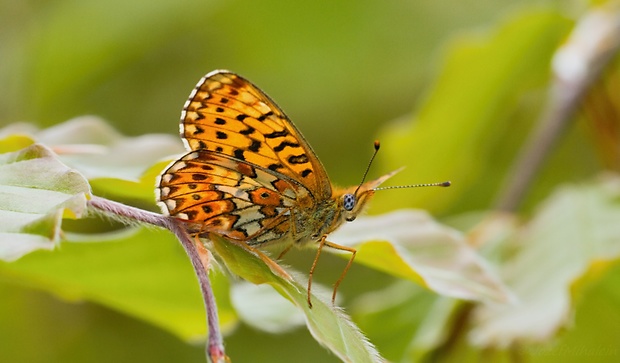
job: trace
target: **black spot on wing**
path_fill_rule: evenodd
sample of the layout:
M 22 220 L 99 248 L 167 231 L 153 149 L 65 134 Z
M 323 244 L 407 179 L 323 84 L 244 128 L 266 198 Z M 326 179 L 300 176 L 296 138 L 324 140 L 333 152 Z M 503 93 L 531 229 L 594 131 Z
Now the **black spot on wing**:
M 266 119 L 274 114 L 273 111 L 270 111 L 265 114 L 264 114 L 257 118 L 257 120 L 262 122 L 266 120 Z
M 267 138 L 274 138 L 283 137 L 288 135 L 288 131 L 285 129 L 286 130 L 279 131 L 275 131 L 268 134 L 264 134 L 264 137 Z
M 270 164 L 267 168 L 273 171 L 277 171 L 279 169 L 283 168 L 283 165 L 275 163 L 274 164 Z
M 258 152 L 260 148 L 262 143 L 260 141 L 254 140 L 253 140 L 251 145 L 247 148 L 251 151 L 254 152 Z
M 286 141 L 282 141 L 280 144 L 273 148 L 274 151 L 279 152 L 283 150 L 287 147 L 290 147 L 295 148 L 300 146 L 298 143 Z
M 308 162 L 309 161 L 307 155 L 305 154 L 302 154 L 298 155 L 292 155 L 287 158 L 288 162 L 292 164 L 303 164 Z
M 248 126 L 246 129 L 240 131 L 239 133 L 243 135 L 250 135 L 256 131 L 253 127 Z
M 234 157 L 238 159 L 243 160 L 245 161 L 244 150 L 240 149 L 235 149 L 234 152 Z

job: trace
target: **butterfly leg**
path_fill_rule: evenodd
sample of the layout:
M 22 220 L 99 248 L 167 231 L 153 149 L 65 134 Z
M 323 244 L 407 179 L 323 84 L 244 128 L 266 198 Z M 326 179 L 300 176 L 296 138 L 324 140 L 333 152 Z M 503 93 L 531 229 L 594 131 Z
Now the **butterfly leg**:
M 204 232 L 205 226 L 203 223 L 198 231 L 199 232 L 193 233 L 194 241 L 195 244 L 199 253 L 204 255 L 204 253 L 206 249 L 204 245 L 200 239 L 201 234 Z M 201 259 L 205 257 L 201 256 Z
M 319 242 L 316 255 L 312 265 L 309 272 L 307 290 L 307 300 L 309 308 L 312 308 L 311 295 L 311 289 L 314 271 L 321 253 L 322 249 L 326 242 L 326 239 L 327 235 L 323 235 Z
M 199 234 L 196 234 L 194 238 L 195 246 L 201 261 L 206 270 L 208 271 L 210 263 L 211 256 L 209 251 L 206 248 L 202 242 L 199 237 Z
M 352 264 L 356 255 L 357 251 L 353 248 L 336 244 L 326 240 L 327 236 L 328 235 L 324 235 L 319 242 L 317 253 L 314 260 L 309 273 L 308 286 L 308 304 L 310 308 L 312 307 L 311 300 L 311 288 L 314 271 L 323 248 L 325 246 L 338 250 L 350 252 L 352 254 L 346 266 L 341 275 L 334 285 L 332 297 L 332 304 L 335 304 L 336 293 L 339 286 L 346 275 Z
M 338 287 L 344 278 L 351 266 L 355 258 L 357 251 L 353 248 L 336 244 L 325 240 L 324 245 L 337 250 L 346 251 L 351 253 L 351 256 L 346 266 L 341 275 L 334 285 L 332 297 L 332 304 L 334 304 Z

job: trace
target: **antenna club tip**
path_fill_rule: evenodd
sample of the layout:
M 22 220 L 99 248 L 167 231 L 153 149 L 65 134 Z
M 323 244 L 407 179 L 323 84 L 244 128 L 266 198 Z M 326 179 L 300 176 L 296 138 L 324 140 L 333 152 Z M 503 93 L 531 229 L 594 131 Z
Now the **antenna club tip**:
M 375 140 L 374 143 L 374 148 L 377 152 L 378 151 L 380 147 L 380 143 L 379 140 Z
M 451 182 L 450 181 L 446 181 L 442 183 L 439 185 L 443 187 L 447 187 L 451 186 Z

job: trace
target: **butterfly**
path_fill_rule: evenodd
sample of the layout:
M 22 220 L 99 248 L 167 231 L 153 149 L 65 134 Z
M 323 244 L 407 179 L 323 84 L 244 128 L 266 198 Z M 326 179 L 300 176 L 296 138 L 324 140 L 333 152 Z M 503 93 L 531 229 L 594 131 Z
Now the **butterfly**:
M 337 288 L 349 269 L 355 257 L 356 249 L 329 242 L 326 237 L 346 221 L 353 221 L 363 210 L 379 185 L 392 176 L 396 171 L 369 182 L 343 189 L 334 187 L 316 154 L 298 129 L 275 102 L 249 81 L 230 71 L 216 70 L 203 77 L 191 93 L 181 114 L 180 133 L 188 152 L 168 166 L 159 178 L 157 189 L 158 202 L 164 213 L 187 222 L 201 238 L 213 233 L 251 247 L 261 247 L 278 244 L 284 246 L 281 256 L 293 246 L 300 247 L 313 243 L 318 244 L 317 252 L 309 274 L 308 285 L 308 305 L 312 306 L 310 291 L 315 267 L 324 246 L 350 252 L 351 256 L 341 276 L 334 286 L 332 303 L 335 299 Z

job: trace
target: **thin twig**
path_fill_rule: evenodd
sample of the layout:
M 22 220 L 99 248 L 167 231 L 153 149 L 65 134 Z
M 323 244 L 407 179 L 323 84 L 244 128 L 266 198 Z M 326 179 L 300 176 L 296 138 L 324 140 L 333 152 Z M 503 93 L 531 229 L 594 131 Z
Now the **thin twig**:
M 207 274 L 208 264 L 207 259 L 201 257 L 200 247 L 188 233 L 183 223 L 177 219 L 143 210 L 99 197 L 93 195 L 89 203 L 90 206 L 111 215 L 131 220 L 150 224 L 168 229 L 177 237 L 187 254 L 197 275 L 201 290 L 207 316 L 208 336 L 206 347 L 206 354 L 208 359 L 216 363 L 229 361 L 225 353 L 222 336 L 219 327 L 219 323 L 215 300 L 209 278 Z
M 557 141 L 566 129 L 586 92 L 594 81 L 598 79 L 602 71 L 618 52 L 620 48 L 620 12 L 617 8 L 611 7 L 606 9 L 598 9 L 590 12 L 578 23 L 566 44 L 555 54 L 553 71 L 555 76 L 548 105 L 539 122 L 517 159 L 499 196 L 496 208 L 503 211 L 512 212 L 516 210 L 541 166 Z

